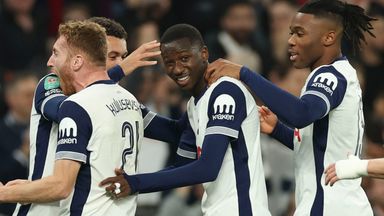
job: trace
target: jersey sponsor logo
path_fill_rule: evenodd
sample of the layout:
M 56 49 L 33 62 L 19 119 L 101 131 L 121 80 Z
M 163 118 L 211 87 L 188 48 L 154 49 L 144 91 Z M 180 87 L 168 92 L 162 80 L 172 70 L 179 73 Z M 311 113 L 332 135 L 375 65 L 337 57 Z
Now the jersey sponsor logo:
M 46 90 L 55 89 L 53 88 L 57 88 L 61 85 L 60 84 L 58 77 L 50 76 L 49 76 L 45 78 L 44 83 L 44 89 Z
M 72 119 L 68 117 L 66 117 L 60 121 L 59 128 L 59 139 L 58 144 L 76 144 L 77 142 L 77 135 L 78 131 L 77 130 L 77 126 L 76 122 Z
M 331 95 L 333 95 L 333 92 L 336 88 L 338 84 L 338 81 L 335 75 L 331 73 L 327 72 L 329 73 L 322 73 L 316 76 L 311 86 L 324 89 L 325 91 Z
M 214 114 L 212 117 L 213 120 L 234 120 L 234 115 L 236 106 L 235 101 L 230 95 L 226 94 L 221 94 L 223 95 L 218 96 L 215 101 L 213 105 L 214 110 Z

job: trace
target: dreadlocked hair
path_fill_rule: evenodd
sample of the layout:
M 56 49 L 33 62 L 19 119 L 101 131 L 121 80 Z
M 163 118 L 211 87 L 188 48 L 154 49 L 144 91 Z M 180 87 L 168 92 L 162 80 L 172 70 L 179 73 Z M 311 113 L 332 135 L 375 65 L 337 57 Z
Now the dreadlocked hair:
M 352 46 L 353 53 L 356 54 L 360 49 L 362 40 L 366 44 L 366 41 L 364 33 L 367 32 L 373 37 L 375 37 L 372 31 L 373 29 L 371 22 L 372 21 L 378 20 L 369 16 L 364 13 L 364 9 L 356 5 L 350 4 L 337 0 L 312 0 L 304 5 L 299 10 L 299 12 L 310 14 L 312 14 L 317 17 L 323 17 L 328 18 L 334 20 L 342 25 L 343 29 L 343 37 L 348 44 Z

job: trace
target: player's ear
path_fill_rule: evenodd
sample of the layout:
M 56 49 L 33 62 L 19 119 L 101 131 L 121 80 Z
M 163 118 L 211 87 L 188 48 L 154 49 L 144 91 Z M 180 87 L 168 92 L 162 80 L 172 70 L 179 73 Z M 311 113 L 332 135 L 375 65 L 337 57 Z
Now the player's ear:
M 333 45 L 336 41 L 336 32 L 334 31 L 330 31 L 326 33 L 323 38 L 323 43 L 325 46 L 329 46 Z
M 204 61 L 208 61 L 209 57 L 209 52 L 207 47 L 205 46 L 203 46 L 201 50 L 201 56 Z
M 84 64 L 84 60 L 82 56 L 80 55 L 76 55 L 72 60 L 71 66 L 74 71 L 78 71 L 82 66 Z

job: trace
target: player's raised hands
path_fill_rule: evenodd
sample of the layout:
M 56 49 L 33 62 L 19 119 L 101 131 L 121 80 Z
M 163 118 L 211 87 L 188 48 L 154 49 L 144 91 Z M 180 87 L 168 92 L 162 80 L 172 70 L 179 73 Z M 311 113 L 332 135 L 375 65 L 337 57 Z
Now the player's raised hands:
M 116 176 L 114 177 L 110 177 L 103 180 L 98 186 L 102 186 L 109 185 L 105 188 L 107 196 L 111 196 L 112 199 L 116 199 L 128 196 L 131 194 L 131 190 L 130 186 L 127 181 L 124 177 L 124 171 L 121 169 L 115 169 L 115 172 Z
M 236 64 L 227 60 L 221 58 L 209 64 L 207 70 L 205 74 L 205 78 L 209 85 L 213 83 L 218 79 L 223 76 L 229 76 L 236 79 L 240 79 L 240 70 L 242 66 L 243 65 Z
M 276 115 L 271 111 L 270 111 L 268 107 L 264 106 L 260 106 L 262 107 L 259 107 L 259 111 L 260 127 L 261 132 L 267 134 L 271 134 L 275 127 L 277 123 L 278 119 Z
M 130 54 L 119 64 L 120 66 L 123 70 L 125 75 L 129 75 L 131 73 L 136 69 L 140 67 L 153 65 L 157 64 L 157 60 L 148 60 L 148 58 L 151 58 L 159 56 L 162 52 L 157 49 L 160 47 L 160 43 L 155 40 L 150 42 L 143 44 Z

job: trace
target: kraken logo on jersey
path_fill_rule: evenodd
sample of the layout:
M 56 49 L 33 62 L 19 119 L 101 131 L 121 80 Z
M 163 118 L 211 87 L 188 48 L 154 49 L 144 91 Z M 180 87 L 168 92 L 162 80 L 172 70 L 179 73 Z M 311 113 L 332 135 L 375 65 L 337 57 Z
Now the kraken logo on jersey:
M 215 119 L 222 120 L 234 120 L 234 116 L 236 105 L 234 100 L 230 95 L 226 94 L 221 94 L 223 95 L 218 96 L 215 101 L 213 105 L 214 110 L 214 114 L 212 117 L 213 120 L 217 120 Z
M 76 144 L 77 142 L 77 126 L 74 120 L 68 117 L 66 117 L 60 121 L 59 128 L 59 139 L 58 144 Z
M 335 75 L 331 73 L 327 72 L 329 73 L 323 73 L 319 74 L 315 77 L 313 82 L 312 85 L 313 87 L 317 87 L 322 88 L 331 95 L 332 95 L 338 84 L 338 81 Z

